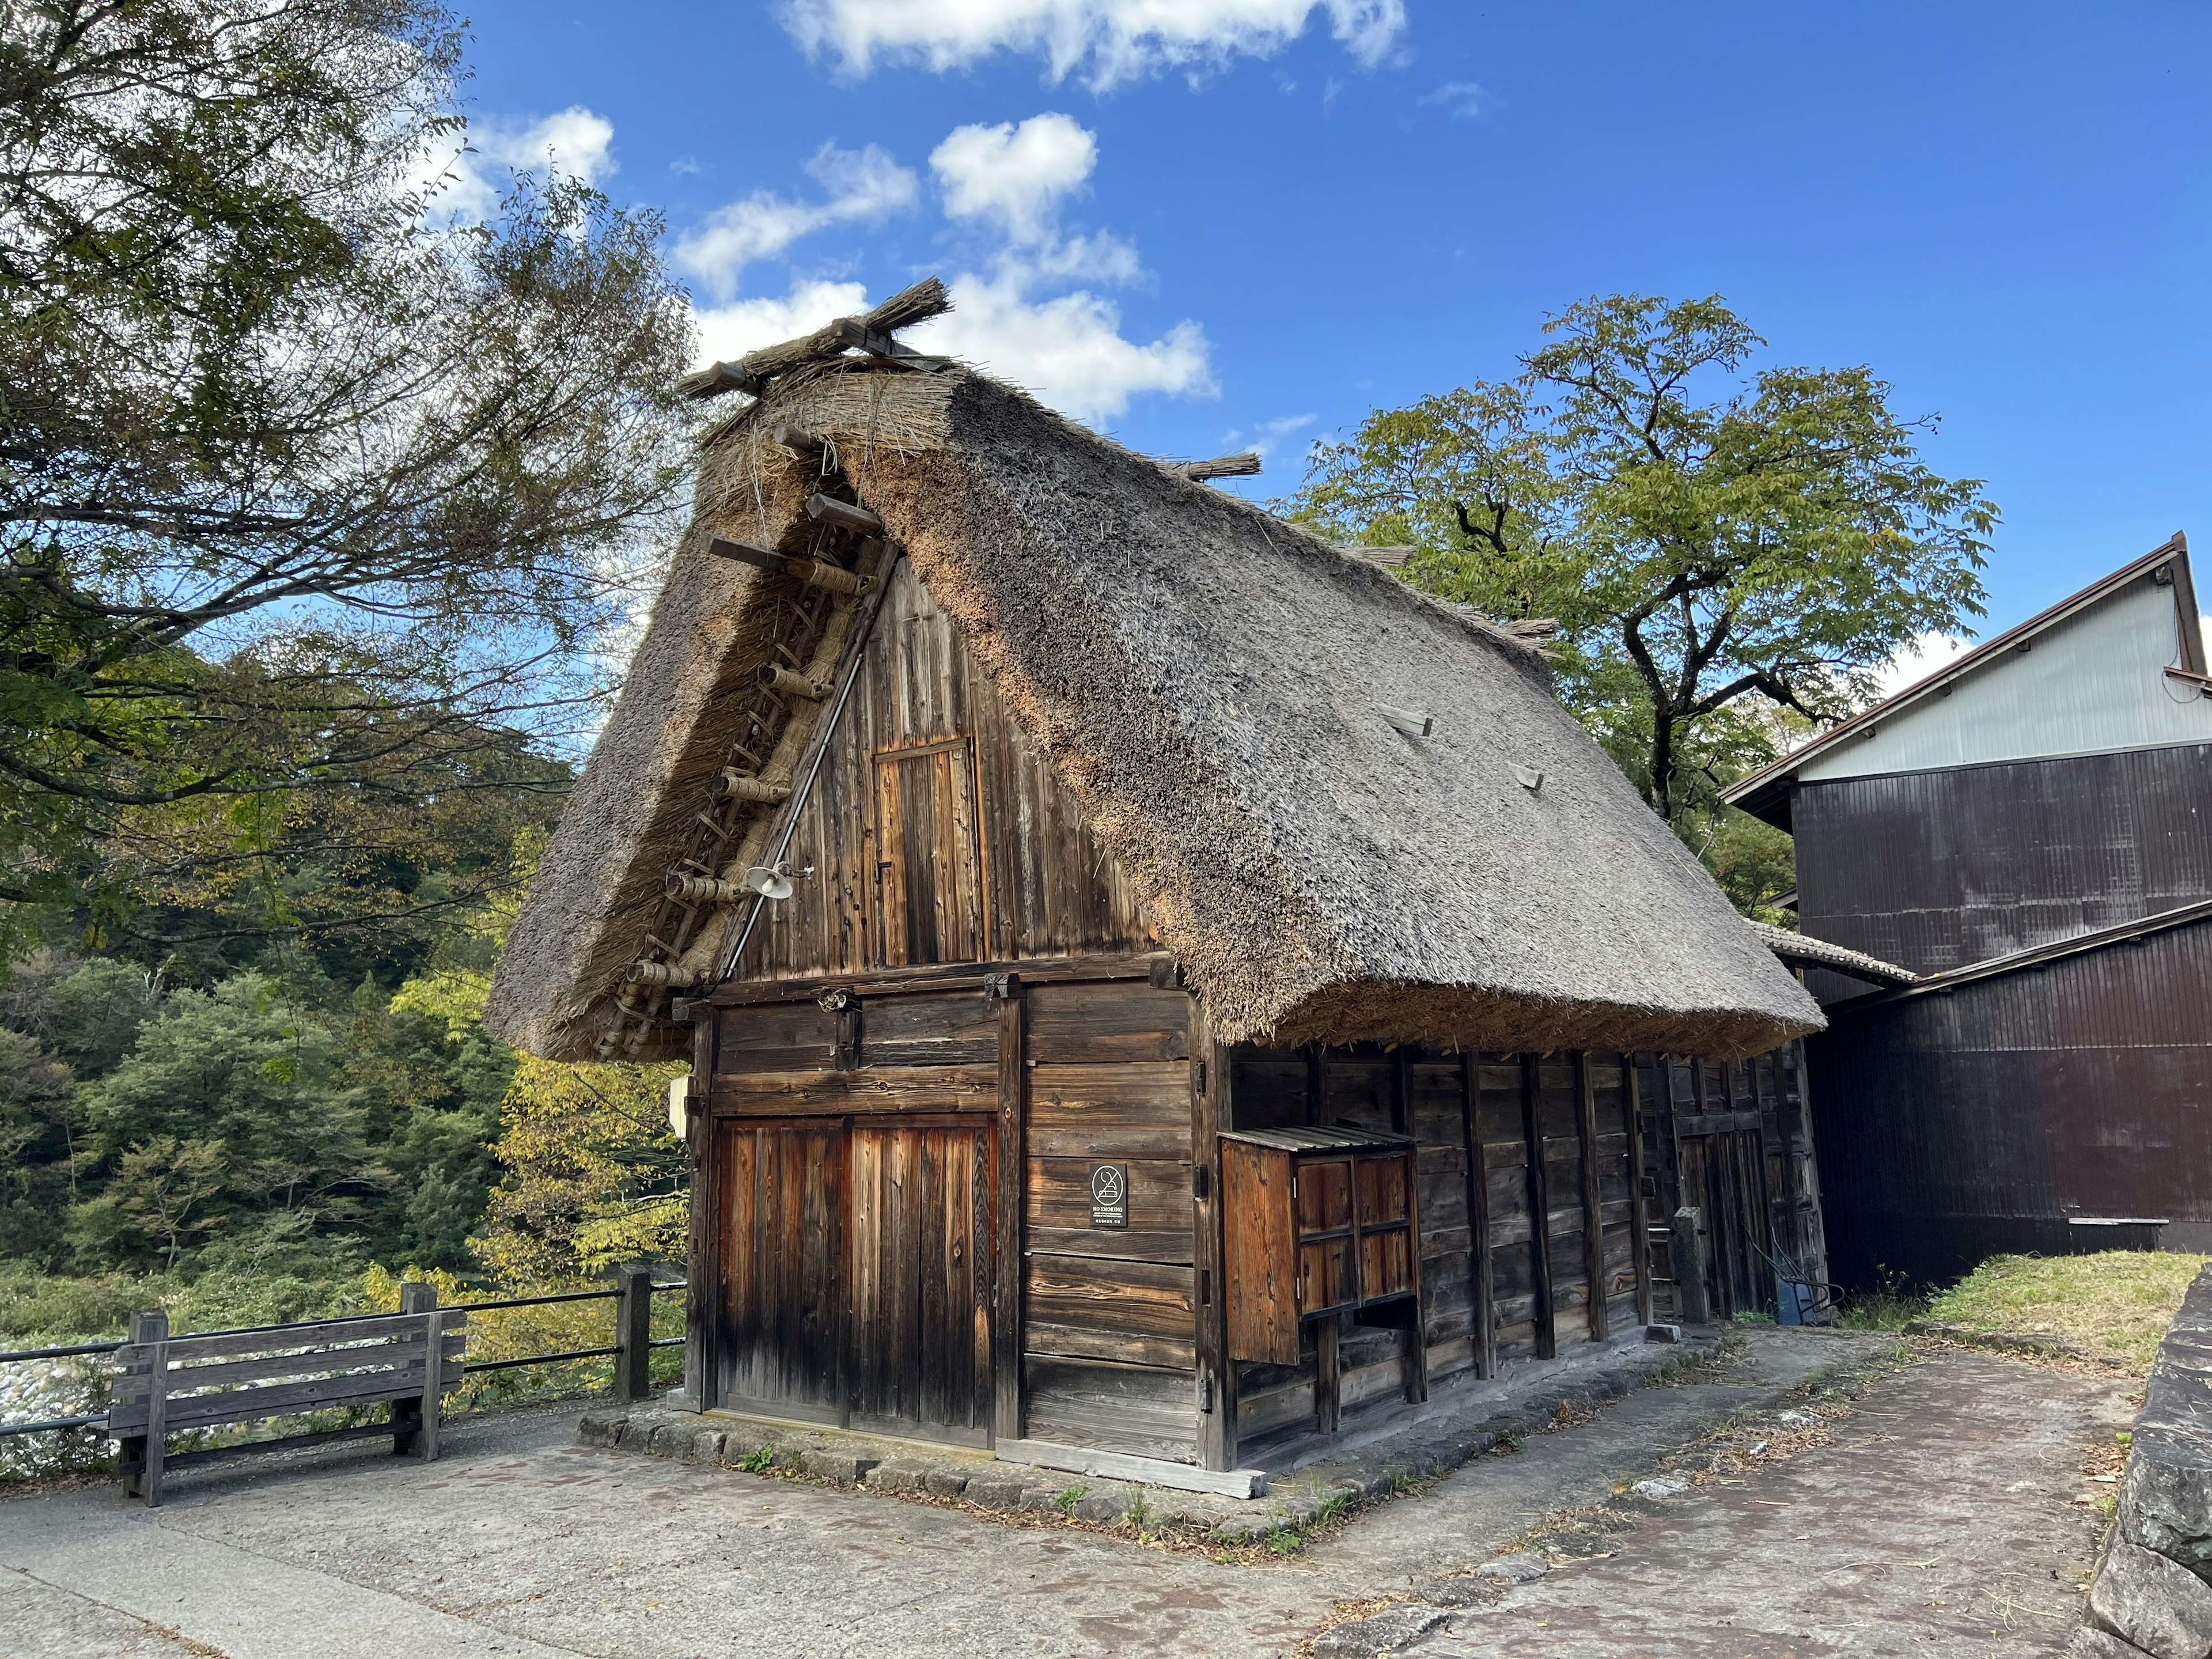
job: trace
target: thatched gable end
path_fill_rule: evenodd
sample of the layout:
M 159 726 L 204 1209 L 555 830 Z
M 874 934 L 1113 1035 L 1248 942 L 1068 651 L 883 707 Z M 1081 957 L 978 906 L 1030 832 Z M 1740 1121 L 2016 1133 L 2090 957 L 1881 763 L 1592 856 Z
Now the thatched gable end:
M 716 434 L 701 483 L 698 526 L 679 555 L 620 702 L 551 848 L 501 965 L 491 1017 L 512 1042 L 544 1054 L 592 1053 L 682 826 L 720 761 L 717 699 L 760 667 L 745 652 L 748 587 L 702 551 L 707 532 L 777 546 L 802 526 L 805 468 L 763 435 L 787 424 L 829 439 L 865 507 L 877 513 L 1134 885 L 1223 1038 L 1294 1042 L 1421 1037 L 1490 1048 L 1664 1048 L 1714 1055 L 1753 1053 L 1821 1024 L 1818 1010 L 1553 694 L 1541 654 L 1519 638 L 1413 591 L 1387 570 L 1054 415 L 1019 392 L 964 369 L 924 374 L 850 359 L 776 384 Z M 728 936 L 726 925 L 694 954 L 706 964 Z

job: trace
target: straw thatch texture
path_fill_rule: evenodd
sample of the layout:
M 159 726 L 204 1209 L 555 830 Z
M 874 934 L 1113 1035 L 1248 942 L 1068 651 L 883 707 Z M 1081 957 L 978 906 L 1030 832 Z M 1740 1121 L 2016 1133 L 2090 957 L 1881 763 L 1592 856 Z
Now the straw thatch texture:
M 769 516 L 734 532 L 773 544 L 799 511 L 799 486 L 762 461 L 754 433 L 787 422 L 826 436 L 1059 775 L 1080 799 L 1227 1041 L 1424 1038 L 1482 1048 L 1655 1047 L 1717 1056 L 1758 1051 L 1821 1024 L 1817 1009 L 1552 693 L 1541 655 L 1530 644 L 1409 590 L 1390 573 L 1062 420 L 984 376 L 832 370 L 779 386 L 718 437 L 701 516 Z M 689 547 L 502 962 L 492 1017 L 510 1039 L 541 1053 L 580 1054 L 637 933 L 627 894 L 657 890 L 683 791 L 713 770 L 710 656 L 726 640 L 723 684 L 752 670 L 727 622 Z M 1401 735 L 1407 715 L 1433 722 L 1428 738 Z
M 1777 957 L 1786 963 L 1827 968 L 1873 983 L 1901 987 L 1919 982 L 1919 975 L 1902 967 L 1838 945 L 1770 925 L 1754 922 L 1749 926 Z

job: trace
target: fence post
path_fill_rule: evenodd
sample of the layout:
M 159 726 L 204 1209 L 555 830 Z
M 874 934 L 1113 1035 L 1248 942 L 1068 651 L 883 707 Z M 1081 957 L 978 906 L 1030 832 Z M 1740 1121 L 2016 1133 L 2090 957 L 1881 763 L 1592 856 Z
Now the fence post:
M 613 1390 L 617 1398 L 629 1402 L 644 1399 L 650 1393 L 651 1273 L 648 1267 L 630 1262 L 616 1267 L 618 1291 L 617 1343 L 620 1350 L 615 1358 Z
M 167 1343 L 169 1334 L 167 1314 L 161 1308 L 136 1310 L 129 1317 L 128 1341 L 146 1353 L 147 1393 L 147 1420 L 143 1436 L 125 1437 L 121 1449 L 125 1465 L 135 1462 L 138 1467 L 125 1495 L 142 1497 L 149 1508 L 160 1506 L 166 1431 Z
M 403 1315 L 422 1315 L 425 1323 L 424 1378 L 421 1399 L 416 1408 L 413 1435 L 405 1437 L 424 1461 L 434 1461 L 439 1454 L 442 1394 L 444 1390 L 442 1316 L 438 1309 L 438 1292 L 434 1285 L 411 1281 L 400 1286 L 400 1310 Z M 395 1453 L 409 1449 L 401 1445 L 402 1436 L 395 1434 Z
M 1700 1231 L 1701 1211 L 1693 1206 L 1677 1209 L 1671 1220 L 1674 1279 L 1678 1317 L 1686 1324 L 1710 1323 L 1712 1316 L 1705 1280 L 1705 1254 Z

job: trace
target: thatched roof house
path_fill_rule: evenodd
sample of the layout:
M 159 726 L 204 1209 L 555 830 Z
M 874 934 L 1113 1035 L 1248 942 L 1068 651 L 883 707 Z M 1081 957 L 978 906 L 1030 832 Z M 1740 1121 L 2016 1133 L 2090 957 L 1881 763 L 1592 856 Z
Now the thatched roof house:
M 610 1051 L 618 997 L 665 1006 L 665 990 L 626 984 L 714 781 L 730 763 L 737 700 L 770 662 L 760 614 L 776 578 L 707 550 L 713 537 L 802 554 L 821 531 L 805 507 L 823 483 L 823 457 L 775 441 L 779 427 L 819 438 L 944 611 L 1121 871 L 1151 927 L 1230 1039 L 1342 1042 L 1423 1033 L 1476 1047 L 1544 1049 L 1570 1043 L 1737 1054 L 1767 1048 L 1820 1023 L 1816 1009 L 1553 695 L 1538 648 L 1315 535 L 1054 414 L 1018 390 L 956 365 L 929 373 L 867 355 L 801 359 L 710 437 L 694 519 L 616 708 L 553 841 L 501 963 L 490 1012 L 495 1028 L 532 1053 L 577 1059 Z M 705 984 L 752 901 L 749 894 L 692 927 L 672 985 Z M 627 1024 L 622 1052 L 678 1053 L 689 1034 L 649 1016 Z
M 1729 1079 L 1669 1062 L 1708 1149 L 1674 1133 L 1680 1115 L 1645 1049 L 1718 1058 L 1772 1049 L 1820 1022 L 1805 993 L 1557 701 L 1535 647 L 1202 481 L 1231 467 L 1172 465 L 1131 453 L 986 376 L 902 351 L 887 331 L 942 303 L 929 284 L 870 315 L 700 378 L 754 395 L 708 439 L 696 512 L 624 689 L 507 944 L 489 1016 L 510 1040 L 546 1056 L 691 1054 L 674 1107 L 693 1157 L 688 1385 L 699 1405 L 945 1438 L 1067 1469 L 1141 1457 L 1164 1479 L 1257 1482 L 1237 1460 L 1291 1457 L 1302 1436 L 1339 1432 L 1340 1413 L 1628 1334 L 1679 1267 L 1651 1272 L 1652 1209 L 1710 1178 L 1715 1261 L 1754 1263 L 1741 1305 L 1773 1301 L 1771 1263 L 1798 1249 L 1808 1163 L 1781 1061 Z

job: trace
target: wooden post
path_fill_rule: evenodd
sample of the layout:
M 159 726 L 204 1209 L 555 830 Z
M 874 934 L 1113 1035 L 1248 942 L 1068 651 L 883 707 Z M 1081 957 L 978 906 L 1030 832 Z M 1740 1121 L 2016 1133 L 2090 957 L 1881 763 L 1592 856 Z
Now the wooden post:
M 1480 1071 L 1476 1055 L 1464 1052 L 1460 1055 L 1471 1256 L 1470 1271 L 1474 1293 L 1475 1367 L 1477 1377 L 1486 1380 L 1496 1376 L 1495 1313 L 1488 1206 L 1486 1163 L 1479 1106 Z
M 1621 1056 L 1623 1103 L 1628 1134 L 1628 1158 L 1632 1242 L 1632 1255 L 1638 1322 L 1647 1325 L 1653 1322 L 1650 1221 L 1644 1190 L 1645 1170 L 1641 1109 L 1640 1071 L 1632 1054 L 1624 1052 Z
M 431 1284 L 411 1282 L 401 1285 L 400 1313 L 423 1316 L 426 1337 L 423 1381 L 414 1438 L 416 1450 L 424 1462 L 435 1461 L 440 1450 L 441 1411 L 445 1380 L 443 1367 L 443 1316 L 439 1310 L 436 1287 Z
M 1196 1344 L 1200 1462 L 1204 1468 L 1224 1471 L 1236 1468 L 1238 1454 L 1236 1363 L 1229 1355 L 1219 1132 L 1231 1125 L 1231 1061 L 1228 1048 L 1212 1041 L 1210 1020 L 1199 998 L 1187 996 L 1191 1101 L 1194 1261 L 1198 1294 Z
M 999 1000 L 997 1258 L 994 1287 L 994 1393 L 993 1426 L 994 1442 L 1018 1440 L 1024 1436 L 1021 1308 L 1024 1276 L 1024 1210 L 1027 1170 L 1025 1143 L 1026 1057 L 1024 994 L 1018 975 L 1009 973 L 993 983 Z
M 145 1352 L 147 1370 L 147 1419 L 143 1436 L 126 1438 L 123 1449 L 125 1462 L 136 1462 L 138 1468 L 127 1494 L 142 1498 L 149 1508 L 160 1506 L 165 1451 L 168 1319 L 165 1310 L 155 1308 L 134 1311 L 129 1318 L 128 1341 Z
M 1601 1194 L 1595 1087 L 1587 1051 L 1577 1050 L 1575 1059 L 1577 1088 L 1577 1128 L 1580 1145 L 1582 1202 L 1584 1224 L 1585 1267 L 1589 1287 L 1588 1326 L 1590 1340 L 1602 1341 L 1610 1334 L 1604 1261 L 1605 1255 Z
M 632 1263 L 617 1266 L 616 1274 L 619 1297 L 617 1306 L 617 1343 L 620 1350 L 615 1358 L 611 1386 L 616 1398 L 627 1401 L 643 1400 L 650 1394 L 651 1272 L 644 1264 Z
M 1413 1320 L 1401 1345 L 1401 1382 L 1405 1397 L 1409 1403 L 1424 1403 L 1428 1396 L 1427 1356 L 1424 1277 L 1420 1273 L 1420 1246 L 1419 1236 L 1419 1152 L 1408 1159 L 1407 1172 L 1413 1225 L 1411 1244 L 1417 1288 L 1413 1300 Z M 1394 1133 L 1407 1134 L 1412 1121 L 1412 1045 L 1401 1041 L 1390 1050 L 1392 1060 L 1391 1122 Z
M 1316 1325 L 1317 1364 L 1315 1387 L 1316 1427 L 1324 1436 L 1337 1433 L 1340 1419 L 1340 1340 L 1343 1314 L 1323 1315 Z
M 1540 1060 L 1534 1053 L 1521 1055 L 1522 1076 L 1522 1119 L 1527 1161 L 1526 1173 L 1531 1249 L 1535 1352 L 1540 1359 L 1555 1358 L 1557 1347 L 1550 1266 L 1548 1186 L 1539 1105 Z
M 1697 1325 L 1710 1323 L 1712 1315 L 1705 1275 L 1705 1249 L 1700 1233 L 1700 1212 L 1692 1206 L 1676 1210 L 1672 1218 L 1673 1252 L 1677 1294 L 1677 1313 L 1685 1323 Z
M 719 1267 L 723 1253 L 719 1247 L 720 1228 L 726 1224 L 725 1200 L 720 1190 L 719 1139 L 713 1114 L 713 1088 L 720 1017 L 710 1003 L 696 1005 L 693 1052 L 692 1084 L 686 1140 L 691 1168 L 691 1200 L 688 1233 L 685 1308 L 684 1389 L 692 1410 L 704 1411 L 716 1405 L 712 1340 L 713 1321 L 721 1304 Z

